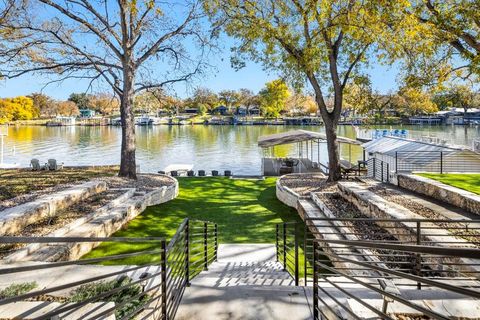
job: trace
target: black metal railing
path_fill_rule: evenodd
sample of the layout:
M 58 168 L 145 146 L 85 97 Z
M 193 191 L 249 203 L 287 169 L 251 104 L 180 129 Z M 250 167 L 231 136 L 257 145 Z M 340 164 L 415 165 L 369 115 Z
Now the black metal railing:
M 7 295 L 0 295 L 0 306 L 11 305 L 18 302 L 32 301 L 59 301 L 58 306 L 32 318 L 38 320 L 60 317 L 65 318 L 81 309 L 96 304 L 81 319 L 96 319 L 114 314 L 117 319 L 174 319 L 184 291 L 190 280 L 202 270 L 207 269 L 209 264 L 217 258 L 218 238 L 218 229 L 215 223 L 185 219 L 180 225 L 170 242 L 162 238 L 117 238 L 11 237 L 0 237 L 0 247 L 7 247 L 30 244 L 38 244 L 47 250 L 50 245 L 64 245 L 66 251 L 77 250 L 85 243 L 96 246 L 102 243 L 129 244 L 131 248 L 128 253 L 119 254 L 69 261 L 60 261 L 67 259 L 68 253 L 55 262 L 26 264 L 13 264 L 0 268 L 0 277 L 9 277 L 14 284 L 16 277 L 38 279 L 49 274 L 65 274 L 58 280 L 54 278 L 52 284 L 39 289 L 33 288 L 24 292 L 20 291 Z M 85 272 L 85 277 L 81 276 L 83 266 L 96 266 L 95 272 Z M 37 311 L 38 305 L 34 305 L 31 310 L 23 310 L 23 317 Z M 133 264 L 131 258 L 141 263 Z M 72 272 L 72 278 L 67 276 Z M 71 269 L 77 267 L 81 269 Z
M 462 172 L 469 173 L 476 172 L 480 172 L 480 157 L 472 153 L 467 153 L 459 151 L 455 152 L 435 151 L 396 151 L 394 158 L 394 166 L 396 172 L 406 172 L 419 171 L 437 173 Z
M 391 173 L 390 169 L 391 167 L 389 163 L 380 159 L 375 158 L 371 158 L 367 160 L 367 176 L 373 178 L 382 182 L 390 182 L 390 173 Z
M 439 307 L 427 308 L 421 300 L 436 300 L 449 299 L 480 299 L 480 220 L 418 219 L 326 218 L 306 219 L 306 225 L 314 236 L 313 245 L 313 281 L 314 319 L 327 318 L 333 314 L 347 314 L 356 319 L 363 319 L 361 315 L 393 320 L 399 316 L 414 317 L 423 316 L 439 319 L 447 319 L 452 316 L 449 310 L 444 310 Z M 395 314 L 403 308 L 413 314 Z M 412 290 L 416 291 L 421 290 L 422 294 L 415 295 Z M 396 302 L 393 308 L 388 304 Z
M 312 263 L 313 265 L 313 236 L 304 223 L 290 222 L 284 222 L 282 223 L 276 224 L 276 259 L 283 267 L 284 271 L 287 271 L 293 278 L 296 286 L 300 285 L 301 280 L 303 280 L 303 285 L 307 285 L 308 282 L 311 281 L 313 274 Z

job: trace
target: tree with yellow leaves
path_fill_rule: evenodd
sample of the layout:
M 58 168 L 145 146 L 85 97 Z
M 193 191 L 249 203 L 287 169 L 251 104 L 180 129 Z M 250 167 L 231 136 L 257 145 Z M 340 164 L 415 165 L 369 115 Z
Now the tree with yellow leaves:
M 30 120 L 39 117 L 40 113 L 39 109 L 36 107 L 34 105 L 33 99 L 23 96 L 19 96 L 14 98 L 6 98 L 0 99 L 0 123 L 5 123 L 10 121 L 23 120 Z
M 285 110 L 288 97 L 290 96 L 290 92 L 286 83 L 282 79 L 278 79 L 270 82 L 267 82 L 264 89 L 259 92 L 260 105 L 260 109 L 264 117 L 278 118 L 278 117 L 283 110 Z

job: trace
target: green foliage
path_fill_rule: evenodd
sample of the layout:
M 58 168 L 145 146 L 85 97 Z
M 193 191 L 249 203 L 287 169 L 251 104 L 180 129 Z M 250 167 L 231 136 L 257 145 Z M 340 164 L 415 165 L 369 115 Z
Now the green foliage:
M 19 96 L 14 98 L 8 98 L 0 99 L 0 123 L 19 120 L 30 120 L 39 117 L 40 113 L 38 108 L 34 106 L 33 99 L 23 96 Z
M 443 106 L 449 107 L 462 108 L 466 111 L 469 108 L 474 108 L 480 106 L 480 94 L 474 90 L 472 86 L 467 84 L 452 84 L 447 87 L 445 91 L 438 95 L 437 96 L 436 100 L 443 104 Z
M 27 293 L 35 288 L 39 285 L 35 282 L 27 282 L 25 283 L 17 283 L 19 284 L 14 283 L 10 285 L 4 289 L 0 291 L 0 299 L 3 299 L 18 296 Z
M 233 111 L 232 109 L 238 104 L 240 100 L 240 96 L 237 91 L 233 90 L 223 90 L 218 93 L 219 101 L 223 104 L 231 111 Z
M 394 102 L 398 109 L 405 114 L 410 115 L 425 114 L 437 112 L 438 108 L 436 104 L 432 101 L 432 97 L 427 93 L 418 88 L 407 87 L 400 90 Z
M 193 96 L 185 100 L 184 102 L 186 106 L 195 107 L 197 107 L 202 104 L 207 107 L 208 110 L 210 111 L 217 107 L 220 103 L 218 95 L 211 90 L 206 88 L 197 88 L 194 93 Z
M 290 96 L 290 92 L 286 83 L 282 79 L 278 79 L 267 83 L 265 88 L 259 92 L 260 106 L 262 112 L 265 117 L 278 117 L 281 111 L 285 110 L 288 97 Z
M 286 206 L 277 199 L 275 193 L 276 178 L 267 178 L 263 180 L 250 180 L 230 179 L 221 177 L 215 178 L 199 178 L 179 178 L 180 188 L 180 194 L 176 199 L 160 205 L 148 207 L 145 211 L 127 225 L 123 230 L 117 232 L 112 236 L 121 237 L 146 237 L 146 236 L 171 238 L 184 218 L 188 217 L 192 219 L 212 221 L 218 223 L 219 237 L 219 243 L 275 243 L 275 224 L 284 221 L 302 221 L 295 209 Z M 153 249 L 159 244 L 145 244 L 117 243 L 103 243 L 88 254 L 85 258 L 89 258 Z M 142 264 L 154 262 L 159 256 L 151 257 L 137 257 L 121 260 L 111 261 L 117 264 Z
M 463 61 L 467 63 L 467 72 L 480 75 L 480 25 L 479 20 L 480 2 L 476 0 L 432 0 L 428 1 L 412 1 L 413 5 L 412 10 L 429 29 L 429 34 L 437 46 L 443 45 L 446 47 L 454 49 L 456 53 L 459 53 Z M 444 50 L 444 56 L 458 60 L 452 51 Z
M 79 109 L 86 109 L 91 108 L 91 103 L 89 95 L 88 95 L 85 93 L 73 93 L 69 96 L 68 101 L 71 101 L 75 103 Z
M 134 284 L 100 300 L 113 302 L 116 304 L 126 303 L 125 305 L 115 310 L 115 314 L 116 318 L 122 318 L 149 300 L 149 296 L 147 294 L 138 296 L 143 291 L 142 286 L 138 284 Z M 83 285 L 74 290 L 68 300 L 68 302 L 80 302 L 120 287 L 130 284 L 133 281 L 128 277 L 122 277 L 118 279 L 110 281 L 102 281 Z

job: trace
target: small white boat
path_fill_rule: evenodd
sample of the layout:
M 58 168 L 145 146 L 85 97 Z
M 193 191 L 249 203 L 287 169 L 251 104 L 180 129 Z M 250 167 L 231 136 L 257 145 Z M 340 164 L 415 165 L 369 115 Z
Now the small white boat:
M 138 125 L 142 126 L 157 125 L 161 123 L 161 118 L 149 116 L 147 115 L 143 115 L 139 117 L 136 117 L 135 120 L 135 124 Z
M 111 124 L 115 126 L 121 126 L 121 119 L 122 118 L 119 117 L 115 118 L 111 120 Z

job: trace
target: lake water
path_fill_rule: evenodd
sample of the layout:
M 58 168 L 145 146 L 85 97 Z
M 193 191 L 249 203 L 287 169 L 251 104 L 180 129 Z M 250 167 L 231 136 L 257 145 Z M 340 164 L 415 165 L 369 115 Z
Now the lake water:
M 194 164 L 194 170 L 232 170 L 234 174 L 260 174 L 262 151 L 257 145 L 257 141 L 260 136 L 292 130 L 298 128 L 315 131 L 324 131 L 324 127 L 262 126 L 187 126 L 169 126 L 137 127 L 137 160 L 142 172 L 155 172 L 173 163 Z M 5 162 L 16 162 L 23 166 L 28 166 L 31 158 L 37 158 L 44 163 L 50 158 L 55 158 L 66 165 L 93 165 L 118 164 L 121 144 L 121 129 L 117 127 L 69 127 L 11 126 L 5 141 Z M 403 126 L 410 131 L 410 137 L 429 135 L 470 146 L 473 139 L 480 138 L 480 127 L 446 126 Z M 342 155 L 346 160 L 351 156 L 352 161 L 363 156 L 359 147 L 355 147 L 350 151 L 346 146 L 342 148 Z M 275 148 L 278 156 L 296 155 L 297 151 L 295 144 Z M 355 138 L 355 132 L 351 126 L 339 126 L 339 135 Z M 326 148 L 322 147 L 320 151 L 322 162 L 327 158 Z

